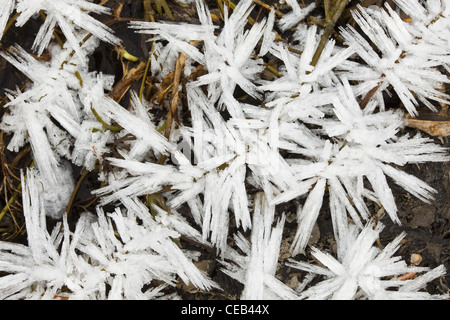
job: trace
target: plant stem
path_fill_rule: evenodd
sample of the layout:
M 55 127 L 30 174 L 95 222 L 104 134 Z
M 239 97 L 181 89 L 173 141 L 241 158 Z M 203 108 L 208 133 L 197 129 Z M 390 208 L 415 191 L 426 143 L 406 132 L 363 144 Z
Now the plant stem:
M 176 116 L 176 111 L 179 98 L 179 92 L 178 88 L 180 84 L 181 77 L 184 69 L 187 57 L 187 53 L 180 53 L 176 63 L 172 91 L 172 95 L 170 107 L 168 115 L 164 134 L 167 139 L 169 139 L 172 125 L 173 121 Z M 160 164 L 163 164 L 167 156 L 162 155 L 160 159 Z
M 268 10 L 271 11 L 273 10 L 276 15 L 280 17 L 283 17 L 284 15 L 283 13 L 268 5 L 262 1 L 260 0 L 254 0 L 252 1 L 259 5 Z
M 66 211 L 66 215 L 68 216 L 69 214 L 76 197 L 78 191 L 81 186 L 82 183 L 88 174 L 90 172 L 83 167 L 82 170 L 82 174 L 75 187 L 70 198 Z
M 148 72 L 151 62 L 151 57 L 153 53 L 154 47 L 154 41 L 153 39 L 152 44 L 148 59 L 144 72 L 142 79 L 141 85 L 139 93 L 139 98 L 142 103 L 142 101 L 144 88 L 147 77 Z
M 329 37 L 332 33 L 334 30 L 334 26 L 327 25 L 321 38 L 319 44 L 317 48 L 310 64 L 315 67 L 324 49 Z
M 31 151 L 31 146 L 29 145 L 27 146 L 19 152 L 13 160 L 9 165 L 12 168 L 14 168 L 18 163 L 27 153 Z
M 22 188 L 21 182 L 14 193 L 8 201 L 8 202 L 5 206 L 0 213 L 0 221 L 2 220 L 5 214 L 9 211 L 10 207 L 20 193 Z M 29 166 L 29 168 L 35 167 L 34 166 L 35 164 L 34 159 Z M 26 176 L 25 174 L 25 178 L 26 180 Z
M 0 213 L 0 221 L 3 219 L 4 215 L 8 212 L 10 207 L 14 201 L 15 201 L 21 190 L 21 185 L 20 183 L 16 191 L 11 197 L 8 202 L 5 206 Z
M 233 10 L 236 8 L 236 4 L 235 4 L 231 1 L 226 1 L 227 7 Z M 225 1 L 223 0 L 218 0 L 219 7 L 223 15 L 224 12 L 224 8 L 223 3 L 225 3 Z M 250 24 L 253 25 L 255 22 L 255 20 L 249 16 L 247 19 Z
M 0 35 L 0 39 L 4 34 L 6 34 L 7 30 L 11 27 L 17 18 L 20 14 L 19 12 L 16 12 L 10 19 L 5 27 L 3 34 L 3 35 Z
M 325 1 L 325 14 L 326 18 L 325 23 L 325 29 L 320 40 L 319 44 L 313 57 L 311 63 L 312 67 L 316 65 L 324 49 L 329 37 L 333 32 L 336 24 L 343 12 L 349 1 L 350 0 L 338 0 L 335 5 L 330 10 L 330 1 Z
M 324 0 L 324 4 L 325 18 L 327 20 L 331 20 L 331 12 L 330 8 L 331 4 L 331 0 Z
M 91 102 L 91 110 L 93 113 L 96 119 L 101 123 L 104 128 L 108 129 L 113 132 L 120 132 L 121 130 L 121 128 L 117 126 L 107 124 L 100 116 L 93 107 Z
M 278 71 L 278 70 L 267 63 L 265 62 L 263 62 L 264 65 L 268 71 L 269 71 L 275 75 L 280 78 L 284 76 L 284 75 L 279 72 Z

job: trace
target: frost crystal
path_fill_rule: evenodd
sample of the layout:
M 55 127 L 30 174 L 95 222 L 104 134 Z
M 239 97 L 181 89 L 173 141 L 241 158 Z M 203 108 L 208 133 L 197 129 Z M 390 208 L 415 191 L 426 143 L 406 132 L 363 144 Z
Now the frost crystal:
M 371 83 L 372 88 L 379 86 L 378 90 L 384 90 L 389 83 L 398 95 L 408 112 L 412 115 L 417 115 L 418 100 L 426 105 L 432 110 L 437 110 L 428 100 L 432 100 L 447 103 L 449 96 L 437 90 L 444 83 L 448 83 L 448 77 L 439 71 L 439 66 L 446 66 L 448 62 L 446 57 L 448 53 L 448 37 L 442 37 L 442 34 L 448 34 L 449 28 L 448 23 L 442 21 L 448 20 L 448 12 L 444 10 L 445 6 L 429 5 L 426 9 L 417 1 L 405 2 L 407 1 L 394 1 L 407 13 L 411 14 L 412 22 L 403 21 L 386 3 L 386 10 L 377 10 L 365 9 L 360 6 L 353 14 L 354 19 L 380 52 L 379 54 L 371 47 L 368 41 L 351 26 L 341 30 L 342 35 L 348 44 L 355 46 L 358 55 L 369 65 L 358 70 L 349 70 L 355 75 L 354 79 L 364 80 Z M 438 4 L 440 0 L 433 3 Z M 367 78 L 368 74 L 371 79 Z
M 292 190 L 286 191 L 274 199 L 275 204 L 298 195 L 308 193 L 304 206 L 299 211 L 299 227 L 292 248 L 294 254 L 303 251 L 306 246 L 314 224 L 321 208 L 326 184 L 331 197 L 337 200 L 343 211 L 338 210 L 330 201 L 331 212 L 335 223 L 335 232 L 339 233 L 340 219 L 347 219 L 341 213 L 347 211 L 357 226 L 362 227 L 361 219 L 368 220 L 369 213 L 363 198 L 375 199 L 380 202 L 393 221 L 400 223 L 395 202 L 387 182 L 386 176 L 391 177 L 398 184 L 424 201 L 431 200 L 435 190 L 418 179 L 397 169 L 396 166 L 425 161 L 448 161 L 447 150 L 434 144 L 428 139 L 417 136 L 412 137 L 406 136 L 398 137 L 397 132 L 405 125 L 401 113 L 389 111 L 374 113 L 368 110 L 361 110 L 353 91 L 347 80 L 341 85 L 337 85 L 337 95 L 331 102 L 335 119 L 319 119 L 313 122 L 322 125 L 327 141 L 312 144 L 301 153 L 307 154 L 316 160 L 291 163 L 291 169 L 298 181 L 309 182 L 309 186 L 313 186 L 312 190 L 304 189 L 300 192 Z M 362 184 L 366 177 L 370 183 L 374 192 L 366 189 Z M 348 197 L 352 199 L 353 205 L 349 202 Z M 302 145 L 309 146 L 303 140 Z
M 281 30 L 284 31 L 294 26 L 302 20 L 305 19 L 312 10 L 315 9 L 316 5 L 315 3 L 312 3 L 306 7 L 302 9 L 296 0 L 286 0 L 287 3 L 291 6 L 292 10 L 292 11 L 287 14 L 278 21 L 278 24 Z
M 321 263 L 323 267 L 293 260 L 288 263 L 289 266 L 325 277 L 323 281 L 301 292 L 299 297 L 303 299 L 333 299 L 340 300 L 363 299 L 447 299 L 449 295 L 431 295 L 425 292 L 419 291 L 424 278 L 430 280 L 444 274 L 445 269 L 442 265 L 432 270 L 422 267 L 410 267 L 399 257 L 392 256 L 398 250 L 401 241 L 406 234 L 402 233 L 381 250 L 373 245 L 384 227 L 381 223 L 369 222 L 359 234 L 355 226 L 349 225 L 346 237 L 342 237 L 339 244 L 343 252 L 337 258 L 312 247 L 312 255 Z M 410 272 L 428 272 L 421 276 L 411 280 L 401 280 L 397 277 Z
M 197 0 L 196 7 L 201 25 L 176 25 L 165 23 L 142 22 L 132 23 L 131 26 L 143 33 L 158 34 L 158 36 L 170 42 L 172 46 L 176 46 L 176 50 L 185 52 L 191 58 L 205 65 L 209 73 L 202 76 L 196 81 L 191 83 L 191 86 L 199 86 L 208 85 L 209 97 L 214 103 L 218 101 L 222 109 L 226 107 L 233 117 L 243 117 L 238 101 L 232 96 L 237 85 L 254 98 L 262 98 L 254 82 L 263 68 L 261 59 L 253 59 L 253 50 L 265 33 L 266 19 L 253 25 L 250 30 L 244 30 L 245 24 L 253 6 L 251 0 L 240 1 L 230 16 L 225 12 L 225 24 L 218 37 L 213 33 L 215 27 L 203 1 Z M 193 44 L 186 41 L 203 40 L 204 54 L 200 53 Z
M 75 274 L 70 255 L 72 249 L 69 242 L 70 234 L 68 230 L 67 221 L 64 220 L 64 232 L 60 233 L 61 223 L 58 223 L 51 234 L 47 233 L 45 219 L 45 208 L 42 203 L 42 185 L 36 180 L 36 170 L 28 170 L 26 179 L 22 173 L 23 199 L 23 210 L 26 221 L 28 246 L 0 241 L 0 269 L 8 274 L 0 279 L 1 299 L 53 299 L 59 294 L 62 287 L 66 286 L 74 292 L 82 289 Z
M 72 49 L 74 50 L 80 59 L 84 61 L 86 58 L 79 45 L 84 36 L 78 32 L 80 28 L 109 43 L 116 44 L 120 43 L 120 39 L 113 35 L 113 31 L 109 28 L 88 14 L 90 12 L 98 14 L 109 14 L 111 9 L 91 3 L 91 1 L 79 0 L 75 1 L 65 0 L 53 1 L 55 0 L 17 0 L 16 10 L 20 13 L 16 21 L 17 26 L 22 26 L 33 16 L 41 11 L 46 13 L 46 18 L 37 35 L 33 44 L 33 48 L 39 56 L 48 45 L 53 35 L 54 30 L 57 24 L 65 36 Z
M 3 0 L 0 10 L 0 40 L 9 20 L 19 27 L 40 14 L 44 21 L 32 43 L 33 56 L 18 44 L 0 52 L 0 57 L 29 79 L 15 90 L 7 90 L 0 128 L 7 136 L 7 150 L 18 153 L 29 143 L 34 167 L 21 176 L 23 212 L 26 222 L 28 245 L 0 242 L 0 299 L 132 299 L 179 298 L 176 292 L 189 285 L 203 291 L 222 290 L 200 266 L 204 255 L 194 247 L 208 250 L 222 266 L 221 272 L 244 285 L 240 299 L 446 299 L 448 295 L 430 295 L 421 288 L 446 272 L 445 267 L 411 267 L 394 255 L 406 233 L 402 233 L 383 249 L 374 245 L 385 226 L 372 220 L 371 201 L 395 223 L 401 225 L 392 188 L 393 183 L 424 202 L 431 203 L 436 192 L 433 186 L 402 170 L 406 164 L 449 161 L 448 150 L 422 134 L 406 132 L 405 112 L 384 102 L 388 95 L 395 95 L 412 117 L 418 115 L 422 105 L 436 112 L 439 103 L 444 112 L 450 96 L 442 89 L 449 81 L 450 5 L 448 0 L 417 1 L 393 0 L 395 10 L 388 5 L 364 7 L 362 2 L 352 14 L 357 26 L 342 26 L 339 33 L 344 42 L 327 39 L 318 24 L 302 24 L 301 20 L 316 14 L 314 3 L 302 9 L 296 0 L 286 0 L 292 10 L 277 19 L 278 11 L 270 10 L 265 17 L 254 18 L 255 1 L 242 0 L 235 4 L 220 0 L 221 20 L 216 19 L 203 0 L 183 1 L 195 5 L 198 23 L 134 21 L 127 25 L 135 32 L 152 36 L 145 81 L 139 94 L 126 84 L 126 68 L 135 71 L 138 82 L 143 61 L 135 68 L 123 60 L 124 78 L 120 80 L 95 70 L 92 55 L 102 41 L 119 46 L 121 40 L 94 15 L 112 13 L 108 8 L 86 0 Z M 329 206 L 337 257 L 313 247 L 311 253 L 321 266 L 291 259 L 286 265 L 308 272 L 297 289 L 279 280 L 279 268 L 283 266 L 286 247 L 292 256 L 309 251 L 310 238 L 325 206 Z M 76 218 L 67 219 L 79 185 L 75 186 L 74 175 L 80 169 L 86 174 L 95 173 L 102 184 L 92 192 L 96 199 Z M 293 238 L 283 239 L 286 219 L 283 207 L 295 212 Z M 59 220 L 52 231 L 47 229 L 46 218 Z M 60 30 L 64 36 L 64 43 L 54 44 Z M 118 89 L 125 89 L 120 99 L 112 98 Z M 292 34 L 283 40 L 277 30 Z M 410 280 L 401 276 L 417 272 Z
M 67 221 L 63 218 L 63 225 L 57 224 L 52 233 L 46 233 L 45 210 L 41 202 L 42 191 L 40 185 L 36 179 L 34 170 L 28 170 L 26 178 L 22 176 L 24 190 L 23 197 L 28 239 L 28 246 L 0 241 L 0 270 L 10 273 L 0 279 L 1 299 L 58 299 L 63 298 L 82 299 L 151 299 L 161 295 L 160 291 L 168 285 L 173 286 L 177 283 L 176 274 L 184 281 L 204 290 L 219 287 L 192 264 L 196 257 L 195 253 L 189 254 L 178 247 L 174 241 L 181 235 L 169 227 L 165 227 L 151 218 L 147 208 L 136 199 L 124 199 L 126 213 L 117 208 L 115 212 L 105 215 L 104 210 L 98 207 L 97 218 L 86 215 L 79 220 L 73 234 L 69 231 Z M 171 224 L 175 225 L 187 235 L 189 228 L 183 227 L 183 220 L 173 220 Z M 159 280 L 165 284 L 143 290 L 152 280 Z M 157 219 L 166 220 L 164 216 L 168 213 L 160 210 Z M 143 224 L 139 223 L 138 219 L 142 220 Z
M 237 235 L 236 241 L 239 243 L 240 248 L 248 257 L 237 256 L 236 253 L 230 252 L 228 258 L 236 262 L 237 264 L 222 262 L 225 266 L 224 272 L 244 284 L 245 286 L 240 299 L 252 300 L 271 299 L 296 299 L 297 295 L 294 291 L 275 278 L 282 236 L 282 232 L 285 221 L 284 214 L 278 221 L 276 226 L 272 228 L 275 212 L 275 206 L 270 206 L 263 193 L 258 193 L 255 198 L 255 205 L 253 215 L 253 225 L 251 239 L 251 243 L 248 243 Z
M 2 4 L 1 8 L 0 9 L 0 41 L 2 37 L 10 15 L 13 12 L 15 4 L 15 0 L 5 0 Z
M 187 284 L 191 283 L 205 291 L 218 286 L 203 275 L 195 266 L 189 256 L 176 245 L 175 241 L 180 235 L 175 231 L 160 225 L 153 219 L 145 206 L 136 199 L 127 199 L 123 201 L 127 212 L 125 213 L 118 209 L 107 216 L 100 207 L 98 211 L 98 221 L 92 224 L 92 237 L 81 238 L 77 249 L 86 254 L 94 268 L 103 272 L 106 280 L 102 285 L 110 284 L 111 290 L 107 296 L 111 299 L 149 299 L 165 286 L 143 292 L 144 286 L 154 280 L 159 280 L 168 285 L 176 285 L 176 274 Z M 138 223 L 138 219 L 142 219 L 143 224 Z M 116 238 L 116 233 L 120 234 L 120 239 Z

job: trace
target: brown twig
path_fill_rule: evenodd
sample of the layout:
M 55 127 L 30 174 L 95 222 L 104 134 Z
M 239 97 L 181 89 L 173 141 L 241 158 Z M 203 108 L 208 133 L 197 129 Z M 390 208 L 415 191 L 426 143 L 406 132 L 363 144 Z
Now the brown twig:
M 255 2 L 257 4 L 270 11 L 274 11 L 274 12 L 277 16 L 282 17 L 284 16 L 284 14 L 273 7 L 268 5 L 262 1 L 260 0 L 253 0 L 253 2 Z
M 187 53 L 180 53 L 176 63 L 172 90 L 172 94 L 170 107 L 167 119 L 166 124 L 164 135 L 169 140 L 171 130 L 173 123 L 175 117 L 176 119 L 176 114 L 177 106 L 179 98 L 179 86 L 181 82 L 181 78 L 185 65 L 187 57 Z M 164 163 L 166 156 L 162 155 L 160 159 L 160 163 Z
M 102 6 L 106 4 L 106 3 L 110 1 L 111 0 L 103 0 L 102 2 L 97 5 Z
M 338 0 L 335 5 L 331 8 L 331 0 L 324 1 L 325 13 L 325 29 L 320 40 L 319 44 L 313 57 L 311 63 L 312 67 L 316 65 L 321 55 L 330 36 L 333 32 L 336 24 L 343 12 L 347 5 L 350 0 Z
M 14 23 L 17 18 L 20 14 L 20 12 L 16 12 L 9 20 L 4 29 L 3 34 L 0 34 L 0 38 L 4 35 L 5 35 L 7 31 Z

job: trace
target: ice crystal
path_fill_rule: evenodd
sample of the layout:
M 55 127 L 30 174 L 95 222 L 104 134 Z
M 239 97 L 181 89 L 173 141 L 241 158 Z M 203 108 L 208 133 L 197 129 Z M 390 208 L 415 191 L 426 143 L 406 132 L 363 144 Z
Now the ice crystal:
M 269 205 L 264 193 L 258 193 L 254 200 L 253 225 L 251 239 L 249 244 L 241 235 L 237 235 L 236 240 L 240 248 L 247 256 L 243 257 L 234 252 L 229 252 L 228 259 L 235 261 L 231 263 L 222 262 L 225 266 L 224 272 L 244 284 L 244 289 L 241 295 L 241 299 L 259 300 L 264 299 L 296 299 L 297 296 L 295 292 L 280 281 L 275 278 L 282 236 L 282 232 L 285 221 L 284 214 L 273 229 L 272 224 L 275 219 L 275 206 Z
M 293 10 L 281 18 L 278 22 L 278 24 L 281 30 L 284 31 L 294 26 L 302 20 L 305 19 L 312 10 L 315 9 L 316 5 L 315 3 L 312 3 L 305 7 L 306 8 L 301 8 L 298 2 L 294 0 L 289 0 L 285 1 L 291 6 L 292 9 Z
M 342 247 L 337 259 L 329 254 L 312 247 L 311 253 L 324 267 L 292 260 L 287 264 L 292 267 L 325 277 L 323 281 L 301 292 L 299 296 L 302 299 L 335 299 L 340 300 L 363 299 L 446 299 L 447 295 L 438 295 L 434 296 L 420 290 L 424 277 L 429 279 L 438 277 L 444 273 L 446 268 L 442 265 L 432 270 L 425 267 L 409 267 L 399 256 L 394 256 L 406 234 L 402 233 L 382 249 L 377 248 L 374 244 L 385 226 L 380 223 L 369 222 L 359 234 L 355 225 L 349 225 L 346 237 L 338 244 Z M 425 274 L 411 280 L 400 280 L 400 276 L 410 272 L 426 272 Z
M 340 31 L 348 44 L 354 45 L 358 54 L 367 65 L 358 70 L 349 70 L 354 74 L 354 78 L 362 80 L 371 84 L 368 89 L 379 86 L 378 90 L 385 90 L 388 84 L 392 85 L 408 112 L 412 115 L 417 115 L 416 107 L 418 104 L 418 100 L 426 105 L 432 110 L 437 110 L 428 100 L 440 101 L 446 103 L 449 97 L 438 90 L 442 83 L 448 83 L 448 77 L 440 72 L 438 66 L 447 66 L 448 43 L 449 39 L 441 34 L 448 34 L 449 27 L 446 21 L 448 13 L 445 9 L 445 5 L 439 5 L 440 1 L 431 3 L 425 8 L 416 1 L 407 2 L 403 1 L 395 1 L 406 13 L 411 14 L 412 22 L 403 21 L 396 12 L 386 4 L 386 10 L 377 10 L 365 9 L 360 6 L 358 10 L 353 12 L 353 17 L 367 37 L 373 42 L 379 52 L 376 52 L 366 39 L 353 28 L 348 26 Z
M 8 274 L 0 279 L 1 299 L 41 299 L 53 299 L 60 291 L 63 286 L 67 286 L 71 291 L 76 292 L 82 289 L 77 276 L 73 277 L 74 272 L 70 254 L 72 248 L 69 241 L 70 234 L 66 220 L 64 220 L 64 231 L 60 233 L 61 222 L 57 224 L 52 233 L 48 233 L 46 227 L 46 210 L 42 203 L 42 185 L 36 180 L 36 170 L 28 170 L 25 177 L 22 173 L 23 199 L 23 211 L 26 221 L 28 245 L 18 244 L 0 241 L 0 269 Z
M 358 226 L 362 227 L 361 217 L 365 221 L 369 216 L 363 197 L 374 198 L 381 203 L 394 222 L 401 223 L 396 214 L 397 210 L 395 202 L 387 182 L 386 176 L 390 177 L 398 184 L 424 201 L 431 200 L 434 189 L 418 179 L 395 168 L 410 163 L 428 161 L 448 161 L 447 150 L 436 145 L 430 140 L 417 135 L 413 137 L 405 136 L 398 136 L 398 132 L 405 124 L 401 113 L 389 111 L 373 113 L 368 110 L 361 110 L 352 88 L 346 80 L 342 85 L 337 85 L 337 95 L 331 101 L 336 118 L 318 119 L 313 122 L 321 125 L 328 140 L 307 143 L 304 138 L 301 144 L 311 147 L 301 152 L 310 156 L 312 160 L 300 162 L 292 161 L 290 166 L 296 181 L 310 182 L 309 186 L 313 186 L 311 192 L 306 188 L 286 191 L 274 198 L 273 202 L 277 204 L 308 192 L 305 203 L 299 214 L 299 226 L 292 248 L 294 253 L 299 253 L 305 248 L 314 224 L 321 208 L 326 184 L 328 185 L 330 196 L 336 197 Z M 367 178 L 374 191 L 370 193 L 363 185 L 363 178 Z M 353 206 L 348 199 L 348 195 L 353 200 Z M 335 207 L 331 206 L 333 216 Z M 335 228 L 339 225 L 336 219 Z
M 189 254 L 178 247 L 174 241 L 181 235 L 169 226 L 174 225 L 188 236 L 196 235 L 187 227 L 182 227 L 186 222 L 181 219 L 176 219 L 164 226 L 152 219 L 147 207 L 135 199 L 124 199 L 125 213 L 118 208 L 113 212 L 106 215 L 102 208 L 97 208 L 97 217 L 86 215 L 78 220 L 75 232 L 70 232 L 66 219 L 56 225 L 50 235 L 47 231 L 45 221 L 45 209 L 42 205 L 42 195 L 41 186 L 36 179 L 36 170 L 28 170 L 26 178 L 22 175 L 24 212 L 27 228 L 28 246 L 0 241 L 1 270 L 10 274 L 1 278 L 0 285 L 3 299 L 58 299 L 62 298 L 81 299 L 151 299 L 161 295 L 160 291 L 168 285 L 173 286 L 177 283 L 176 274 L 184 281 L 204 290 L 219 287 L 204 275 L 192 262 L 196 257 L 195 253 Z M 144 289 L 152 280 L 158 280 L 165 284 Z M 160 210 L 157 219 L 165 220 L 166 211 Z M 141 218 L 143 223 L 138 223 Z
M 197 0 L 196 7 L 201 25 L 175 25 L 167 23 L 139 22 L 130 24 L 133 28 L 137 28 L 142 33 L 158 34 L 161 38 L 169 41 L 178 51 L 183 51 L 191 58 L 205 65 L 209 73 L 202 76 L 190 85 L 195 86 L 208 85 L 210 98 L 214 102 L 218 101 L 220 106 L 228 110 L 234 117 L 242 117 L 242 111 L 232 94 L 237 86 L 255 98 L 262 98 L 254 82 L 259 74 L 263 69 L 262 60 L 254 58 L 253 52 L 258 42 L 265 33 L 266 19 L 260 22 L 255 23 L 249 31 L 244 29 L 248 17 L 254 5 L 250 0 L 240 1 L 229 17 L 225 10 L 225 24 L 219 35 L 214 34 L 215 27 L 204 2 Z M 203 40 L 203 54 L 191 43 L 187 42 Z
M 224 0 L 223 23 L 216 22 L 204 1 L 194 0 L 199 24 L 133 20 L 128 26 L 136 32 L 153 36 L 147 76 L 157 94 L 153 96 L 128 90 L 128 102 L 113 100 L 111 93 L 119 79 L 92 69 L 89 59 L 101 40 L 116 45 L 121 42 L 108 27 L 90 14 L 109 14 L 112 10 L 85 0 L 4 0 L 0 9 L 0 32 L 2 36 L 8 22 L 15 20 L 18 28 L 40 13 L 44 20 L 31 48 L 40 56 L 47 49 L 49 60 L 33 56 L 17 44 L 0 53 L 3 59 L 29 79 L 24 86 L 8 92 L 0 127 L 9 137 L 7 149 L 17 153 L 29 142 L 35 167 L 22 175 L 22 200 L 28 239 L 28 245 L 0 242 L 0 270 L 6 274 L 0 280 L 0 299 L 134 299 L 177 298 L 173 288 L 182 282 L 203 291 L 220 290 L 219 285 L 195 265 L 202 253 L 179 245 L 185 240 L 215 253 L 224 274 L 243 284 L 242 299 L 441 299 L 449 296 L 430 295 L 421 288 L 445 273 L 445 268 L 411 267 L 394 255 L 405 236 L 404 232 L 383 248 L 374 245 L 384 227 L 381 222 L 373 223 L 372 201 L 397 225 L 402 223 L 391 186 L 395 184 L 424 202 L 432 202 L 436 189 L 402 169 L 407 164 L 449 161 L 448 150 L 424 135 L 405 133 L 405 115 L 401 108 L 385 105 L 386 94 L 395 94 L 412 117 L 418 114 L 421 104 L 436 112 L 438 102 L 445 109 L 449 97 L 441 88 L 448 82 L 449 26 L 449 0 L 417 1 L 393 0 L 397 8 L 359 5 L 352 13 L 356 26 L 341 26 L 340 33 L 344 43 L 325 39 L 318 26 L 300 23 L 314 12 L 315 3 L 303 8 L 294 0 L 286 0 L 292 10 L 278 18 L 274 9 L 261 19 L 252 20 L 253 0 L 243 0 L 229 8 Z M 290 259 L 288 266 L 309 272 L 296 289 L 279 280 L 281 246 L 289 248 L 292 256 L 306 252 L 314 228 L 324 207 L 329 206 L 337 256 L 311 247 L 311 253 L 321 266 Z M 98 199 L 96 207 L 69 226 L 67 215 L 75 189 L 73 167 L 97 173 L 102 186 L 92 192 Z M 286 217 L 281 206 L 296 210 L 297 229 L 291 240 L 283 239 Z M 170 102 L 171 127 L 156 113 Z M 58 28 L 65 35 L 65 43 L 56 46 L 52 40 Z M 283 42 L 276 31 L 292 31 L 289 41 Z M 45 218 L 57 219 L 57 226 L 50 232 Z M 418 276 L 404 280 L 401 276 L 414 271 Z M 261 78 L 267 67 L 275 76 Z M 310 285 L 316 275 L 322 278 Z M 266 61 L 277 63 L 276 69 Z
M 2 3 L 2 7 L 0 9 L 0 41 L 4 33 L 4 31 L 11 13 L 13 12 L 15 5 L 15 0 L 7 0 Z
M 108 294 L 109 299 L 147 299 L 153 296 L 165 286 L 153 288 L 143 293 L 142 289 L 153 280 L 159 280 L 168 285 L 176 285 L 176 274 L 187 284 L 191 283 L 205 291 L 218 286 L 201 273 L 192 262 L 196 255 L 191 256 L 180 249 L 174 241 L 180 236 L 176 231 L 160 225 L 152 219 L 146 207 L 136 199 L 125 199 L 123 202 L 126 209 L 126 214 L 117 208 L 115 212 L 105 215 L 102 208 L 98 208 L 98 220 L 91 225 L 92 231 L 92 237 L 83 237 L 76 248 L 86 254 L 89 259 L 96 270 L 101 270 L 107 280 L 98 283 L 104 288 L 107 283 L 111 286 L 111 290 Z M 138 219 L 142 219 L 143 224 L 138 223 Z M 117 232 L 120 236 L 120 241 L 116 236 Z
M 56 26 L 59 26 L 61 30 L 64 34 L 69 44 L 81 60 L 87 60 L 86 56 L 81 49 L 79 44 L 85 35 L 77 30 L 84 30 L 109 43 L 116 44 L 120 43 L 120 39 L 113 35 L 113 31 L 96 19 L 87 13 L 104 14 L 109 14 L 111 9 L 83 0 L 72 1 L 66 0 L 55 1 L 51 0 L 24 0 L 8 1 L 0 13 L 0 30 L 3 32 L 2 24 L 8 17 L 16 1 L 15 9 L 19 14 L 16 20 L 16 26 L 21 27 L 30 19 L 38 13 L 45 13 L 45 20 L 36 36 L 32 49 L 36 51 L 39 56 L 48 46 L 52 38 Z

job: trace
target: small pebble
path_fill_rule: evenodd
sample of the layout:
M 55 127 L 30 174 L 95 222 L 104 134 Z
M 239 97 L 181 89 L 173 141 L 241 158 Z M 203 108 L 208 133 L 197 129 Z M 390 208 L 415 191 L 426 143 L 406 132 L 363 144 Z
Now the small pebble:
M 419 254 L 411 254 L 410 261 L 412 264 L 416 266 L 420 264 L 422 260 L 422 256 Z

